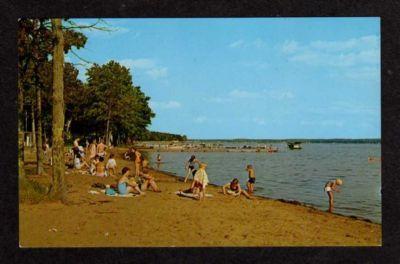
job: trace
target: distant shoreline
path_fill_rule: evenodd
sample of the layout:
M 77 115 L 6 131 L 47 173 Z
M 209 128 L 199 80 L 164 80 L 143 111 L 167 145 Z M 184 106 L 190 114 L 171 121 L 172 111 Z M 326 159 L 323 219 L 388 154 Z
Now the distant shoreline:
M 203 142 L 216 142 L 220 141 L 227 142 L 246 142 L 265 143 L 263 142 L 270 143 L 282 143 L 290 142 L 313 143 L 358 143 L 362 144 L 369 143 L 381 143 L 381 139 L 377 138 L 367 139 L 360 138 L 362 139 L 303 139 L 299 138 L 301 139 L 189 139 L 186 141 Z

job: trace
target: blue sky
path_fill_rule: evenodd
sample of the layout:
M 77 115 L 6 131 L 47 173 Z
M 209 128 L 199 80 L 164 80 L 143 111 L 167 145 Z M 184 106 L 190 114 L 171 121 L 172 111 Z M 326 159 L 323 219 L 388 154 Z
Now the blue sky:
M 101 64 L 113 59 L 130 68 L 134 84 L 138 86 L 151 98 L 151 106 L 157 116 L 152 120 L 151 130 L 183 134 L 191 138 L 269 138 L 273 139 L 288 138 L 380 138 L 380 18 L 220 18 L 216 19 L 105 19 L 109 27 L 116 30 L 111 33 L 85 30 L 88 40 L 85 48 L 75 52 L 87 60 Z M 79 66 L 81 80 L 85 80 L 85 67 Z M 87 24 L 94 20 L 75 19 L 76 23 Z M 69 53 L 66 59 L 75 63 L 79 60 Z

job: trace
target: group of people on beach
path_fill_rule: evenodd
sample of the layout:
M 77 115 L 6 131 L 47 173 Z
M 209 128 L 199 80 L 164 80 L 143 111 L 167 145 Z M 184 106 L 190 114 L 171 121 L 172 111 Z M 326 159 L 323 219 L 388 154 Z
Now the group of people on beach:
M 192 155 L 185 165 L 186 173 L 184 180 L 185 184 L 191 174 L 193 178 L 193 181 L 190 188 L 179 193 L 182 195 L 189 193 L 195 194 L 194 198 L 201 199 L 205 198 L 205 190 L 207 185 L 209 181 L 208 176 L 205 170 L 207 166 L 207 164 L 200 161 L 201 160 L 196 159 L 195 155 Z M 222 187 L 222 191 L 224 195 L 229 194 L 227 195 L 240 196 L 242 193 L 246 198 L 251 199 L 251 195 L 254 191 L 255 178 L 255 174 L 253 166 L 249 164 L 245 167 L 248 173 L 247 192 L 242 189 L 237 178 L 235 178 L 230 182 L 226 184 Z M 196 164 L 198 165 L 198 169 L 196 169 Z
M 113 148 L 105 145 L 102 139 L 100 139 L 98 145 L 95 138 L 87 145 L 86 149 L 79 145 L 79 138 L 74 141 L 72 149 L 73 159 L 73 167 L 81 171 L 86 169 L 89 174 L 94 176 L 103 177 L 110 176 L 118 180 L 116 185 L 107 186 L 107 189 L 112 189 L 122 195 L 131 193 L 139 195 L 143 195 L 149 187 L 155 192 L 161 192 L 156 183 L 154 178 L 149 174 L 149 161 L 143 157 L 139 150 L 131 147 L 123 154 L 123 158 L 134 162 L 135 171 L 132 173 L 130 168 L 126 167 L 122 168 L 121 176 L 117 178 L 117 163 L 112 152 L 108 157 L 107 163 L 104 162 L 107 155 L 106 150 Z M 206 197 L 206 186 L 210 183 L 206 172 L 207 164 L 197 159 L 195 155 L 191 155 L 185 164 L 186 174 L 184 178 L 185 184 L 191 175 L 193 180 L 189 188 L 185 190 L 179 190 L 177 194 L 201 200 Z M 251 200 L 254 190 L 256 178 L 254 167 L 250 164 L 245 167 L 248 174 L 248 180 L 246 184 L 247 190 L 242 189 L 238 178 L 234 178 L 229 182 L 222 186 L 222 193 L 225 195 L 230 195 L 238 197 L 242 195 Z M 333 212 L 334 200 L 334 192 L 340 192 L 339 188 L 343 183 L 341 178 L 325 183 L 324 190 L 328 194 L 329 206 L 328 212 Z M 157 165 L 161 163 L 161 155 L 158 154 L 156 160 Z
M 153 177 L 149 173 L 148 162 L 137 149 L 131 148 L 124 154 L 124 159 L 134 161 L 135 167 L 135 171 L 133 175 L 130 168 L 126 167 L 122 168 L 121 175 L 122 176 L 118 177 L 117 168 L 117 163 L 113 153 L 110 153 L 106 164 L 105 161 L 107 155 L 107 149 L 112 149 L 112 146 L 106 146 L 103 141 L 103 139 L 100 139 L 98 145 L 96 139 L 92 139 L 90 144 L 87 143 L 86 149 L 79 145 L 80 138 L 77 138 L 73 143 L 70 154 L 73 158 L 73 168 L 78 170 L 83 173 L 88 173 L 93 176 L 102 177 L 111 177 L 117 180 L 117 183 L 106 187 L 111 190 L 112 189 L 122 195 L 132 193 L 140 195 L 143 195 L 148 188 L 150 188 L 155 192 L 160 192 L 160 191 Z
M 185 183 L 191 174 L 193 177 L 193 181 L 191 187 L 187 190 L 181 192 L 181 194 L 188 193 L 200 194 L 197 198 L 201 199 L 205 197 L 205 189 L 208 182 L 208 178 L 205 169 L 208 165 L 197 160 L 194 154 L 186 163 L 186 174 L 184 180 Z M 248 173 L 247 192 L 241 188 L 238 178 L 235 178 L 231 181 L 222 186 L 222 191 L 224 195 L 229 194 L 227 195 L 240 196 L 242 193 L 246 198 L 251 199 L 251 195 L 254 191 L 255 179 L 256 181 L 255 172 L 253 166 L 250 164 L 246 166 L 246 170 Z M 340 179 L 335 179 L 327 182 L 324 186 L 324 191 L 327 193 L 329 201 L 329 207 L 328 212 L 332 213 L 334 205 L 334 192 L 340 192 L 339 186 L 343 185 L 343 181 Z M 194 166 L 198 163 L 199 167 L 197 170 Z

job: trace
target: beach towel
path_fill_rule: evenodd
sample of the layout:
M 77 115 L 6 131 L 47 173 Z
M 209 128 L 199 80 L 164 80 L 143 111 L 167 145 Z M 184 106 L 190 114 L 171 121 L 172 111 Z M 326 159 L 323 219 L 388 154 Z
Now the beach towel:
M 176 191 L 175 194 L 177 194 L 177 195 L 182 197 L 195 198 L 199 196 L 192 193 L 187 193 L 180 191 Z M 205 197 L 213 197 L 213 195 L 211 194 L 205 194 Z
M 120 194 L 116 192 L 114 194 L 108 193 L 106 193 L 106 190 L 100 190 L 101 193 L 103 193 L 108 196 L 117 197 L 134 197 L 139 196 L 139 195 L 131 193 L 125 194 Z

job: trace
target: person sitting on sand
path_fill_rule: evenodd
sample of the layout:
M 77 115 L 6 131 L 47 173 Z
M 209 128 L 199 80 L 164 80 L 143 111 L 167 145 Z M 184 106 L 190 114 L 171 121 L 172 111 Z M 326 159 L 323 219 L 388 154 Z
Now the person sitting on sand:
M 89 167 L 90 166 L 86 163 L 87 162 L 83 160 L 79 153 L 75 155 L 74 160 L 74 168 L 79 170 L 84 169 L 88 169 Z
M 134 160 L 135 156 L 135 149 L 131 147 L 132 148 L 129 148 L 127 152 L 124 153 L 124 159 L 127 160 Z
M 161 192 L 156 184 L 154 179 L 149 173 L 148 164 L 148 160 L 144 159 L 142 162 L 142 169 L 139 173 L 139 177 L 143 180 L 143 182 L 141 186 L 141 190 L 143 191 L 147 190 L 149 186 L 151 187 L 154 192 Z
M 255 174 L 253 166 L 249 164 L 250 165 L 247 165 L 246 169 L 248 172 L 248 176 L 249 178 L 247 184 L 248 193 L 251 194 L 254 192 L 255 177 Z
M 250 195 L 244 190 L 242 190 L 240 186 L 239 181 L 237 178 L 235 178 L 229 183 L 225 184 L 222 188 L 223 194 L 225 195 L 227 194 L 235 196 L 240 196 L 242 193 L 246 198 L 251 199 Z M 228 188 L 230 189 L 227 189 Z
M 92 160 L 91 158 L 90 164 L 90 168 L 89 170 L 90 174 L 94 176 L 96 173 L 96 166 L 99 161 L 99 156 L 96 155 Z
M 97 162 L 96 167 L 96 173 L 95 175 L 99 177 L 107 177 L 107 174 L 105 170 L 104 157 L 99 156 L 101 157 L 99 157 L 99 162 Z
M 130 193 L 140 194 L 141 195 L 146 194 L 140 190 L 138 185 L 132 176 L 130 179 L 129 176 L 131 176 L 131 172 L 129 168 L 128 167 L 124 167 L 122 170 L 122 177 L 119 179 L 118 184 L 118 192 L 123 195 Z
M 103 139 L 100 139 L 100 143 L 97 146 L 97 155 L 99 155 L 101 157 L 105 158 L 106 154 L 105 149 L 106 151 L 107 146 L 103 143 Z
M 337 180 L 327 182 L 324 187 L 324 191 L 328 193 L 327 194 L 329 198 L 329 207 L 328 212 L 332 213 L 333 212 L 334 200 L 334 192 L 340 192 L 340 190 L 336 187 L 343 184 L 343 181 L 340 179 L 335 179 Z
M 135 152 L 135 176 L 138 177 L 139 177 L 140 171 L 141 169 L 142 157 L 141 153 L 137 150 Z
M 106 170 L 107 168 L 108 174 L 109 176 L 114 177 L 114 175 L 116 172 L 117 168 L 117 164 L 115 159 L 114 158 L 114 154 L 111 153 L 106 165 Z
M 187 172 L 185 177 L 184 182 L 188 182 L 186 181 L 191 173 L 194 178 L 194 176 L 197 170 L 195 168 L 195 163 L 200 164 L 200 161 L 197 159 L 196 159 L 195 155 L 192 155 L 188 161 L 186 163 L 185 167 Z

